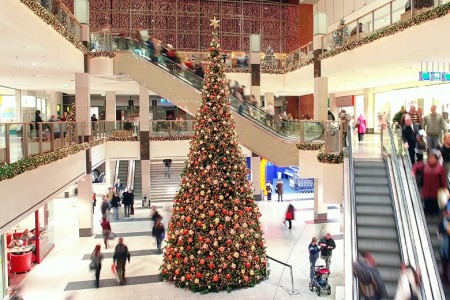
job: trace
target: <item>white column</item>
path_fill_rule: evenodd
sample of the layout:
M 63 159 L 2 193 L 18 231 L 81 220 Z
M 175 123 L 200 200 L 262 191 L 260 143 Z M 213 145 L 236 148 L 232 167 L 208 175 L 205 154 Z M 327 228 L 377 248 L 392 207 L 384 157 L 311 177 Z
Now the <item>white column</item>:
M 79 237 L 88 237 L 92 236 L 93 232 L 92 230 L 93 226 L 93 212 L 92 189 L 92 185 L 91 174 L 86 174 L 82 179 L 78 181 L 77 187 L 78 191 L 78 202 L 79 224 Z
M 253 156 L 252 155 L 250 165 L 251 163 L 251 178 L 254 188 L 254 199 L 258 201 L 264 199 L 261 199 L 261 193 L 260 172 L 260 164 L 261 158 L 258 156 Z
M 327 212 L 328 206 L 324 203 L 323 194 L 323 179 L 315 178 L 314 181 L 314 221 L 322 221 L 327 219 Z
M 327 120 L 327 115 L 328 107 L 327 109 L 328 95 L 328 77 L 315 77 L 314 80 L 314 113 L 313 120 Z
M 265 93 L 265 107 L 268 107 L 270 105 L 274 106 L 274 93 Z
M 90 108 L 90 74 L 86 73 L 75 73 L 75 88 L 76 122 L 84 122 L 84 136 L 91 136 Z
M 139 107 L 140 131 L 149 131 L 149 90 L 145 87 L 140 85 L 139 88 Z
M 154 199 L 150 199 L 150 160 L 143 160 L 141 161 L 141 165 L 142 193 L 142 197 L 147 196 L 147 199 L 151 200 L 155 200 Z M 148 206 L 148 201 L 147 204 Z
M 116 92 L 113 92 L 110 91 L 106 92 L 106 101 L 105 99 L 106 113 L 105 120 L 108 121 L 116 121 Z
M 377 112 L 374 111 L 374 101 L 373 92 L 369 89 L 364 89 L 364 114 L 366 118 L 367 122 L 368 133 L 373 133 L 375 128 L 378 126 L 377 121 L 377 115 L 376 117 Z
M 61 92 L 53 91 L 51 92 L 50 93 L 49 102 L 50 112 L 50 116 L 53 115 L 57 116 L 57 105 L 59 104 L 62 110 L 63 102 L 63 96 Z M 61 111 L 61 116 L 62 114 L 62 112 Z
M 338 113 L 336 103 L 336 98 L 334 93 L 330 93 L 332 94 L 329 94 L 329 109 L 331 112 L 335 117 L 337 120 Z
M 21 107 L 22 107 L 21 102 L 21 91 L 19 90 L 15 90 L 15 103 L 16 119 L 13 121 L 20 122 L 26 122 L 24 121 L 23 121 L 23 117 Z
M 108 187 L 113 185 L 114 181 L 114 177 L 115 171 L 116 161 L 114 160 L 105 159 L 105 183 L 106 183 Z

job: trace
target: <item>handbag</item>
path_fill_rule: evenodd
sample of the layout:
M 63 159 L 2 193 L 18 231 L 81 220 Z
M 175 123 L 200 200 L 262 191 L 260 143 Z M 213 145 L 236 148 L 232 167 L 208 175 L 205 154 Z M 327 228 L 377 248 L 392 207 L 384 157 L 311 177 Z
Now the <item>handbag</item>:
M 116 237 L 115 236 L 114 232 L 110 231 L 108 235 L 108 239 L 111 240 L 112 240 Z
M 95 261 L 96 260 L 92 260 L 89 264 L 89 269 L 91 270 L 95 270 L 97 266 L 97 265 Z
M 448 201 L 449 197 L 449 193 L 447 188 L 441 188 L 438 190 L 437 197 L 439 207 L 441 210 L 446 208 Z

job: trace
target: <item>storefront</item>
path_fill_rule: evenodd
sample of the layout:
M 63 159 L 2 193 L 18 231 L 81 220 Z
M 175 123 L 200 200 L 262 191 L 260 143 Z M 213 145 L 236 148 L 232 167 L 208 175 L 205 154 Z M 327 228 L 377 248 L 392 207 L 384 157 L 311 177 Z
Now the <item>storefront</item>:
M 13 89 L 0 86 L 0 122 L 18 122 L 20 115 L 20 91 Z

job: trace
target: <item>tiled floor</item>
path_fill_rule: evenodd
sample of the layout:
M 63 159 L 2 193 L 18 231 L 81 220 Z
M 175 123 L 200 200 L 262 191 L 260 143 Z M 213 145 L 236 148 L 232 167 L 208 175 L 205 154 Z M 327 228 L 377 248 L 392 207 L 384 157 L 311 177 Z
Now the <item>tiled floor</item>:
M 331 296 L 321 296 L 330 299 L 334 299 L 335 287 L 343 284 L 343 242 L 340 230 L 340 210 L 333 206 L 329 211 L 329 216 L 334 222 L 319 224 L 313 224 L 313 200 L 291 200 L 296 209 L 296 219 L 293 224 L 293 230 L 288 230 L 282 222 L 288 202 L 271 202 L 263 201 L 258 203 L 262 212 L 262 222 L 267 244 L 267 255 L 292 265 L 293 270 L 295 295 L 290 296 L 291 282 L 289 269 L 270 260 L 270 277 L 253 288 L 236 290 L 231 293 L 224 292 L 205 295 L 199 295 L 164 282 L 145 283 L 159 273 L 159 267 L 162 261 L 162 255 L 144 255 L 153 253 L 148 249 L 155 249 L 156 244 L 152 237 L 146 234 L 151 229 L 151 223 L 142 219 L 150 216 L 150 209 L 136 209 L 135 221 L 118 222 L 112 223 L 113 231 L 123 233 L 142 233 L 142 235 L 126 237 L 125 242 L 131 251 L 138 251 L 142 255 L 131 256 L 131 263 L 127 265 L 127 275 L 130 279 L 130 285 L 119 286 L 114 280 L 110 268 L 112 261 L 109 257 L 104 260 L 101 276 L 103 287 L 98 289 L 93 288 L 93 273 L 88 271 L 89 261 L 84 259 L 86 254 L 90 254 L 97 243 L 102 244 L 102 239 L 88 238 L 78 238 L 78 211 L 71 199 L 56 199 L 55 203 L 56 233 L 56 246 L 43 262 L 31 271 L 21 285 L 23 299 L 99 299 L 232 299 L 309 299 L 318 297 L 308 290 L 309 274 L 309 265 L 307 247 L 313 236 L 319 237 L 330 231 L 335 236 L 337 247 L 334 253 L 331 269 L 330 283 L 333 289 Z M 163 214 L 165 223 L 168 221 L 171 208 L 168 203 L 159 211 Z M 94 234 L 100 234 L 99 222 L 100 218 L 99 211 L 94 217 Z M 109 255 L 113 251 L 113 247 L 106 250 L 101 250 Z M 304 197 L 311 198 L 311 194 Z M 68 290 L 74 287 L 77 290 Z

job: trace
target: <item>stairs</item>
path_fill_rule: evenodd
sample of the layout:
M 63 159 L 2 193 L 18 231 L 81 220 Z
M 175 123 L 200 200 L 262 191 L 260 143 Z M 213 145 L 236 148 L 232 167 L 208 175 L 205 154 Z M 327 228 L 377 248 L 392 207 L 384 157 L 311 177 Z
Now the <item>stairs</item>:
M 135 200 L 141 200 L 142 198 L 142 179 L 141 166 L 141 162 L 140 160 L 136 160 L 135 162 L 134 179 L 134 185 L 133 187 L 135 196 Z
M 151 203 L 160 202 L 169 202 L 173 201 L 174 197 L 179 189 L 179 186 L 181 182 L 181 173 L 185 165 L 185 161 L 172 159 L 171 174 L 170 179 L 164 176 L 165 169 L 162 158 L 161 160 L 150 160 L 150 199 Z
M 373 254 L 382 278 L 383 278 L 389 298 L 394 298 L 398 281 L 401 262 L 400 254 L 399 241 L 396 225 L 391 194 L 386 167 L 383 160 L 355 160 L 355 178 L 354 178 L 356 198 L 356 218 L 358 249 L 360 251 L 369 251 Z
M 122 183 L 123 188 L 127 187 L 128 181 L 127 183 L 128 175 L 129 161 L 127 160 L 121 160 L 120 162 L 119 160 L 118 177 L 116 178 L 120 179 L 121 185 Z

